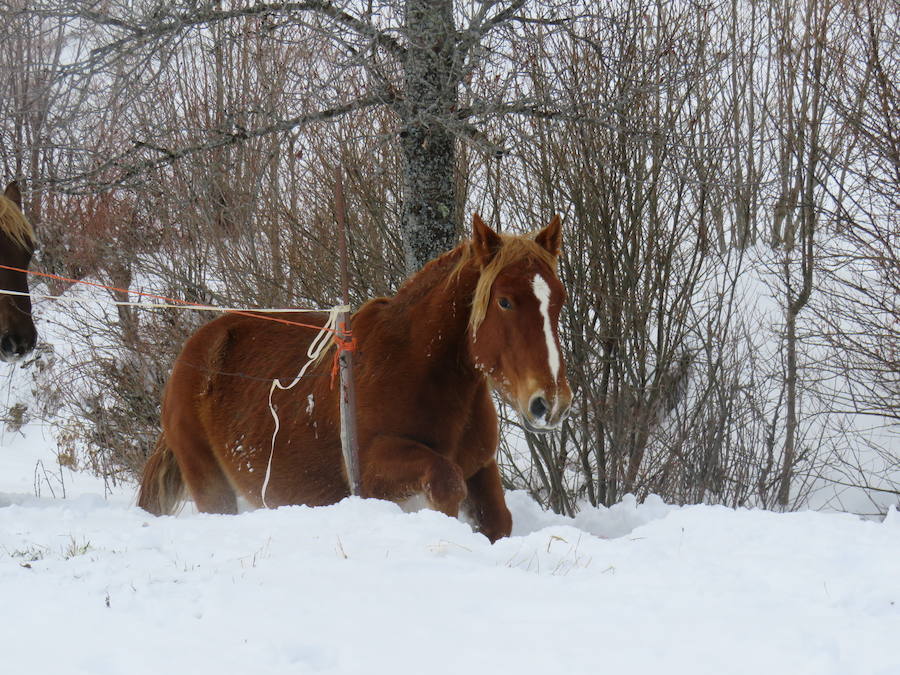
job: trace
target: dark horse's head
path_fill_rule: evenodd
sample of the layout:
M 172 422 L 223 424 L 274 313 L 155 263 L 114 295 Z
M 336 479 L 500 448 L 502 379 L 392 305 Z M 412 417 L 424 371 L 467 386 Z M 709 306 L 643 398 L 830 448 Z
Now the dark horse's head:
M 525 427 L 532 432 L 546 432 L 557 428 L 567 417 L 572 398 L 558 335 L 558 320 L 566 294 L 556 272 L 561 243 L 561 224 L 558 215 L 533 238 L 502 235 L 494 232 L 476 213 L 473 224 L 473 236 L 470 251 L 482 269 L 476 288 L 470 321 L 471 350 L 475 364 L 487 374 L 495 388 L 518 413 Z
M 34 243 L 33 230 L 21 211 L 21 194 L 16 182 L 9 184 L 0 200 L 0 266 L 0 295 L 0 360 L 14 362 L 30 352 L 35 346 L 37 335 L 31 314 L 31 301 L 28 292 L 27 273 L 6 268 L 27 269 L 33 253 Z M 12 295 L 1 291 L 12 291 L 26 295 Z

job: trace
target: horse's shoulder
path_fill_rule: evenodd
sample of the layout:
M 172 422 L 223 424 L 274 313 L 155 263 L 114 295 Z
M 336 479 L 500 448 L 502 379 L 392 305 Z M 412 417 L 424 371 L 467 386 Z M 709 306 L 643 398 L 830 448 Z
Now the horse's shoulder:
M 365 319 L 378 314 L 391 305 L 391 298 L 383 297 L 378 297 L 367 300 L 357 311 L 354 316 L 354 319 L 358 318 Z
M 358 329 L 363 332 L 370 334 L 374 333 L 377 334 L 383 333 L 393 323 L 391 310 L 392 306 L 392 298 L 379 297 L 368 300 L 355 314 L 353 318 L 354 329 Z

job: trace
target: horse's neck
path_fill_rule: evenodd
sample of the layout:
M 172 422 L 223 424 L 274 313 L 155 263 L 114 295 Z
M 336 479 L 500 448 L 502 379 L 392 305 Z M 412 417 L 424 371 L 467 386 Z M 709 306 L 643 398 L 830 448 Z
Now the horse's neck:
M 409 281 L 396 298 L 406 310 L 412 344 L 421 344 L 434 359 L 442 354 L 453 358 L 455 366 L 471 364 L 468 343 L 468 326 L 472 300 L 479 273 L 472 263 L 455 270 L 461 252 L 455 250 L 428 265 Z

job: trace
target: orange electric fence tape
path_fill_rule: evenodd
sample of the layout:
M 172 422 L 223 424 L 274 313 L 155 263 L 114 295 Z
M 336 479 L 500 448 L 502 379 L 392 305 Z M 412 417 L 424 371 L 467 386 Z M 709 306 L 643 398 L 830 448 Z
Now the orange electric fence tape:
M 222 308 L 171 298 L 157 294 L 116 287 L 99 283 L 70 278 L 50 273 L 39 272 L 0 264 L 0 269 L 10 270 L 44 278 L 48 278 L 73 284 L 78 284 L 116 292 L 159 300 L 188 309 L 211 309 L 228 313 L 270 321 L 292 326 L 308 328 L 315 330 L 323 330 L 322 326 L 297 322 L 254 312 L 263 310 Z M 337 330 L 330 328 L 325 328 L 326 332 L 332 332 L 337 339 Z M 297 309 L 287 311 L 296 311 L 300 312 L 312 310 Z M 28 295 L 21 293 L 11 293 L 15 295 Z M 342 343 L 336 340 L 340 349 Z M 53 299 L 57 296 L 44 296 Z M 0 294 L 5 292 L 0 289 Z

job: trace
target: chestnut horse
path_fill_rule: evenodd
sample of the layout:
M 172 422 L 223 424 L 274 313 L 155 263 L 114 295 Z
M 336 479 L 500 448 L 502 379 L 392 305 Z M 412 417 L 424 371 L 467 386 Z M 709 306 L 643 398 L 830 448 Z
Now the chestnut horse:
M 352 324 L 357 345 L 354 360 L 361 495 L 399 502 L 422 497 L 431 508 L 456 517 L 462 509 L 491 541 L 510 534 L 512 524 L 495 458 L 498 441 L 498 420 L 490 393 L 493 386 L 516 411 L 529 431 L 544 432 L 555 429 L 567 415 L 571 399 L 556 328 L 565 293 L 555 271 L 562 233 L 558 215 L 533 238 L 497 234 L 475 215 L 473 238 L 433 261 L 405 282 L 395 297 L 370 300 L 353 315 Z M 338 388 L 331 388 L 329 359 L 323 359 L 291 390 L 274 392 L 281 427 L 271 457 L 270 478 L 263 496 L 263 484 L 269 463 L 274 424 L 267 405 L 271 379 L 297 372 L 317 331 L 227 314 L 205 325 L 185 343 L 164 393 L 160 442 L 145 468 L 137 504 L 155 514 L 172 513 L 187 487 L 200 512 L 236 513 L 238 496 L 259 507 L 292 504 L 321 505 L 335 503 L 350 494 L 341 452 Z M 296 320 L 310 322 L 309 315 L 297 315 Z M 327 317 L 313 314 L 319 326 Z
M 0 267 L 0 361 L 14 362 L 31 352 L 36 343 L 37 335 L 31 314 L 31 300 L 28 294 L 27 273 Z M 21 195 L 17 182 L 11 182 L 0 199 L 0 265 L 25 270 L 29 266 L 34 246 L 34 233 L 21 209 Z M 16 292 L 24 295 L 4 294 L 3 290 Z

